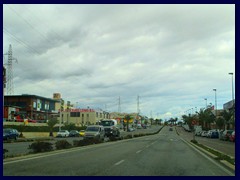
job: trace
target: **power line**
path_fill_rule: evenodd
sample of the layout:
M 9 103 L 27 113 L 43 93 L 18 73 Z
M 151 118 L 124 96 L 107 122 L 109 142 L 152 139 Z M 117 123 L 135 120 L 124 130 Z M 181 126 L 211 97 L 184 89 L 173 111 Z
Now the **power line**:
M 24 46 L 29 50 L 33 52 L 38 54 L 39 55 L 41 54 L 35 49 L 30 46 L 25 42 L 15 36 L 11 33 L 5 28 L 3 26 L 3 32 L 4 32 L 12 36 L 12 38 L 16 40 L 17 43 L 18 41 L 18 43 L 23 45 Z

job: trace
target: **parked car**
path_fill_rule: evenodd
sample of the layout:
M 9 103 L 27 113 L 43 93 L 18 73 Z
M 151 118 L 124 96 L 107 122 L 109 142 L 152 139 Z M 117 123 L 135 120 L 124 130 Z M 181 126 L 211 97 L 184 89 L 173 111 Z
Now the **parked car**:
M 202 137 L 207 137 L 208 131 L 202 131 L 201 134 Z
M 33 123 L 37 123 L 37 120 L 28 119 L 28 122 Z
M 18 140 L 16 139 L 18 138 L 20 134 L 16 129 L 6 128 L 7 129 L 3 129 L 3 140 L 7 140 L 12 139 Z
M 79 134 L 80 136 L 84 136 L 85 132 L 85 130 L 80 130 Z
M 69 131 L 67 130 L 61 130 L 57 133 L 57 137 L 68 137 L 69 135 Z
M 213 130 L 209 130 L 207 134 L 207 137 L 210 138 L 211 138 L 213 131 L 215 135 L 219 133 L 218 132 L 216 129 L 211 129 Z M 218 133 L 215 133 L 216 132 Z
M 69 133 L 69 137 L 79 137 L 80 135 L 78 131 L 76 130 L 71 130 Z
M 142 124 L 142 128 L 145 129 L 147 128 L 146 124 Z
M 83 137 L 85 139 L 95 139 L 102 140 L 103 142 L 105 135 L 105 131 L 103 126 L 99 125 L 91 125 L 87 127 L 85 131 L 85 133 Z
M 135 129 L 131 127 L 129 127 L 127 131 L 130 132 L 136 131 L 135 130 Z
M 217 131 L 211 131 L 209 135 L 209 138 L 219 138 L 219 132 Z
M 219 130 L 219 139 L 222 139 L 222 137 L 224 130 Z
M 231 133 L 232 135 L 233 130 L 225 130 L 222 135 L 221 140 L 228 141 L 230 137 Z
M 142 125 L 141 124 L 137 124 L 137 129 L 142 129 Z
M 235 131 L 233 131 L 229 138 L 230 141 L 235 142 Z

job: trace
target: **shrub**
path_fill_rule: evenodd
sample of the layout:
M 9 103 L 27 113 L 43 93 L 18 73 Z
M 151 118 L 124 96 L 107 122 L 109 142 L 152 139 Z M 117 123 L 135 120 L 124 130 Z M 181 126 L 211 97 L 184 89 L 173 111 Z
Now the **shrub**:
M 58 141 L 55 143 L 56 147 L 56 149 L 65 149 L 70 148 L 73 146 L 66 140 L 61 140 L 59 141 Z
M 3 149 L 3 155 L 6 155 L 4 154 L 8 152 L 8 150 L 7 149 Z
M 195 140 L 191 140 L 192 143 L 197 144 L 199 143 Z
M 124 137 L 124 139 L 128 139 L 132 138 L 132 135 L 128 134 L 128 135 Z
M 35 142 L 28 146 L 30 147 L 27 149 L 30 149 L 34 152 L 32 153 L 46 152 L 51 151 L 53 150 L 52 143 L 40 141 L 37 141 Z
M 121 137 L 110 136 L 109 139 L 110 141 L 114 141 L 121 140 Z
M 8 151 L 7 149 L 3 149 L 3 158 L 7 157 L 6 156 L 5 153 L 9 152 Z
M 77 141 L 79 140 L 77 140 L 73 141 L 73 145 L 76 146 L 84 146 L 92 144 L 97 144 L 102 143 L 102 140 L 96 139 L 84 139 L 82 140 Z

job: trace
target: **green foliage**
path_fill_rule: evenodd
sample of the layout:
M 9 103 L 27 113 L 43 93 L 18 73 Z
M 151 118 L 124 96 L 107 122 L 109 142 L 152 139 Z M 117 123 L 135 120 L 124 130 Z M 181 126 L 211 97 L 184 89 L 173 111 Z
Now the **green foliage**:
M 121 137 L 110 136 L 109 139 L 110 141 L 114 141 L 121 140 Z
M 49 136 L 53 136 L 53 131 L 54 127 L 58 122 L 59 121 L 55 118 L 50 118 L 52 119 L 48 120 L 47 124 L 49 128 L 49 133 L 50 131 Z
M 75 124 L 71 123 L 69 124 L 65 123 L 64 125 L 64 129 L 69 130 L 67 131 L 73 130 L 77 130 L 77 126 L 76 128 Z
M 199 143 L 195 140 L 191 140 L 192 143 L 197 144 Z
M 133 138 L 132 135 L 128 134 L 128 135 L 123 138 L 125 139 L 129 139 Z
M 58 141 L 55 143 L 56 149 L 59 149 L 57 150 L 62 149 L 67 149 L 72 147 L 72 145 L 66 140 L 59 140 L 61 141 Z
M 51 151 L 53 150 L 52 143 L 40 141 L 37 141 L 35 142 L 28 146 L 30 147 L 27 149 L 30 149 L 34 152 L 32 153 L 46 152 Z
M 3 149 L 3 155 L 5 155 L 5 153 L 9 152 L 7 149 Z
M 73 142 L 73 146 L 85 146 L 93 144 L 97 144 L 102 143 L 102 140 L 96 139 L 85 139 L 81 140 L 74 140 Z

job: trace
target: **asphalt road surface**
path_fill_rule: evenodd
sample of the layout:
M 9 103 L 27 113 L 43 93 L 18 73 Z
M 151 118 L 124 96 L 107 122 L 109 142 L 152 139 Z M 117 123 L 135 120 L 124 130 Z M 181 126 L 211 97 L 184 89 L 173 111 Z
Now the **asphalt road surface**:
M 179 136 L 176 134 L 175 130 L 169 131 L 168 127 L 164 127 L 159 134 L 137 138 L 113 142 L 99 144 L 65 150 L 26 156 L 25 157 L 8 160 L 4 160 L 3 165 L 3 175 L 6 176 L 234 176 L 234 173 L 230 171 L 214 160 L 209 158 L 205 155 L 194 148 Z

